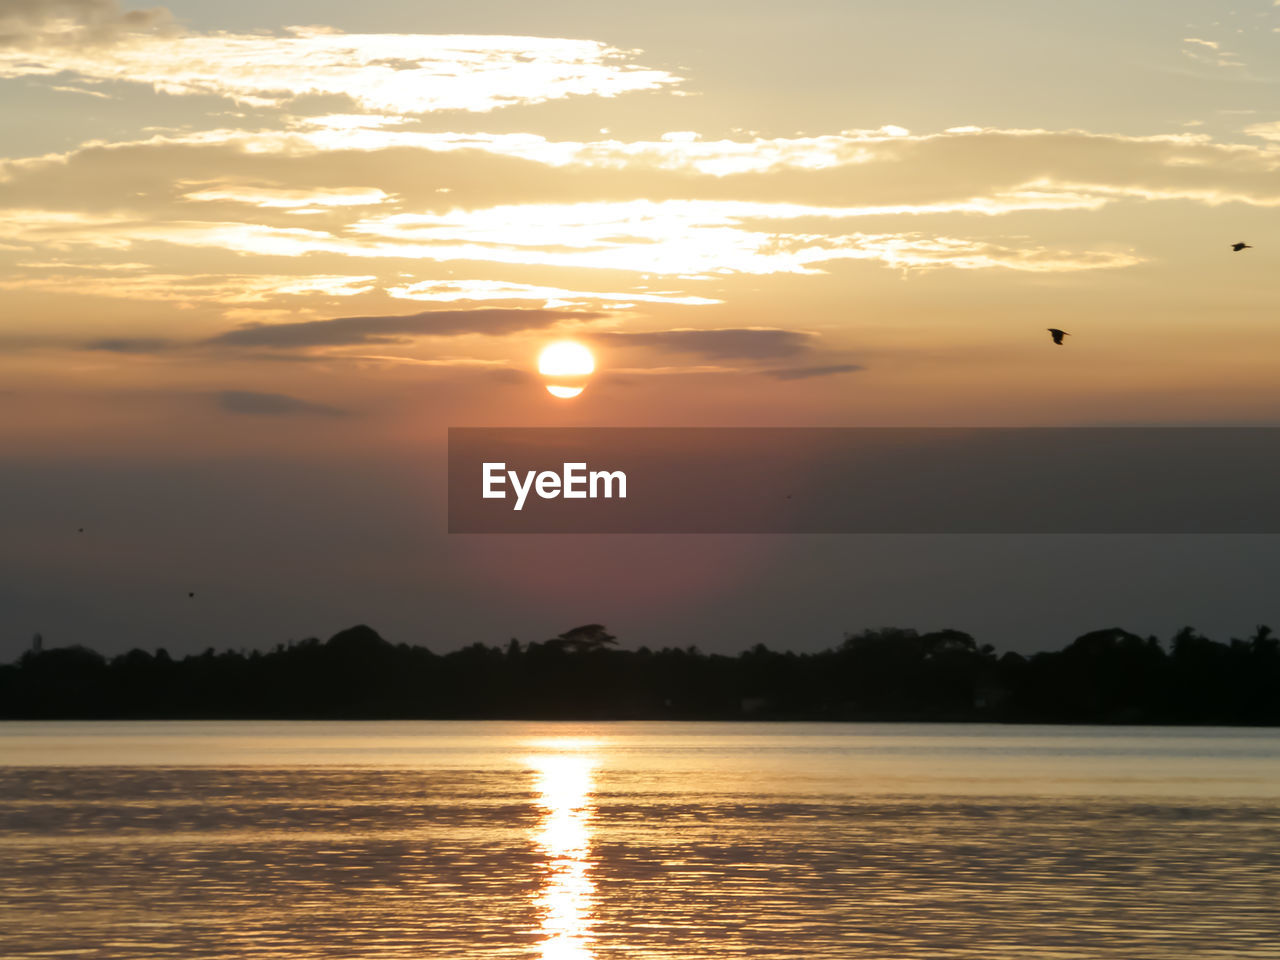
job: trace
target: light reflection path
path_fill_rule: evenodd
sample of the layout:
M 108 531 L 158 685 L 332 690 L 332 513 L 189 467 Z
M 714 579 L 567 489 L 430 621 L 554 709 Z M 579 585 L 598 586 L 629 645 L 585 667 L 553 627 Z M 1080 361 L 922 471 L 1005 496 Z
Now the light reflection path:
M 594 954 L 591 948 L 595 886 L 590 874 L 590 852 L 594 758 L 579 743 L 550 741 L 538 745 L 558 752 L 530 757 L 529 763 L 536 773 L 535 782 L 541 814 L 534 838 L 545 857 L 546 869 L 544 885 L 536 896 L 535 903 L 541 916 L 541 960 L 591 960 Z

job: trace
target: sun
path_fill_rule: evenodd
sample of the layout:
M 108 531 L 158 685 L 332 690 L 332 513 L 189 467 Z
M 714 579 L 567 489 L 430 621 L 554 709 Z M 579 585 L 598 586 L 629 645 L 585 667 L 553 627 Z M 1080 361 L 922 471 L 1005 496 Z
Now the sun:
M 595 369 L 594 359 L 590 351 L 581 344 L 571 341 L 563 341 L 547 345 L 539 355 L 538 370 L 542 375 L 563 376 L 582 376 L 591 374 Z
M 584 392 L 586 378 L 595 370 L 594 357 L 586 347 L 573 341 L 560 341 L 549 345 L 543 349 L 538 358 L 538 371 L 547 379 L 546 388 L 552 396 L 562 399 L 570 399 Z
M 580 386 L 568 386 L 556 384 L 549 384 L 545 386 L 547 390 L 552 396 L 562 399 L 570 399 L 577 396 L 583 392 L 584 387 Z

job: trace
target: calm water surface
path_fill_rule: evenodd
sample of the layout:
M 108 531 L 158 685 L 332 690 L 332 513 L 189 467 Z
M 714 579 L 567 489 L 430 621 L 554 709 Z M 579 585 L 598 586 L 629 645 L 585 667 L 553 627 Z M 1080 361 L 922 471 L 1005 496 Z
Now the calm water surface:
M 753 958 L 973 958 L 1280 958 L 1280 730 L 1012 727 L 958 725 L 141 722 L 137 723 L 0 723 L 0 956 L 7 958 L 451 958 Z

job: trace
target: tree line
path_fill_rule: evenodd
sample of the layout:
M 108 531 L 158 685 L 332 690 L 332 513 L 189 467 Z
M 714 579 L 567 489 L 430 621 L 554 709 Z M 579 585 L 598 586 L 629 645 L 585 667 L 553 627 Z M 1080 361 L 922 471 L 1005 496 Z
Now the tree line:
M 866 629 L 819 653 L 778 652 L 759 644 L 736 655 L 703 653 L 695 647 L 625 650 L 600 624 L 588 624 L 542 642 L 470 646 L 440 655 L 422 646 L 389 643 L 368 626 L 351 627 L 323 642 L 314 638 L 277 646 L 269 651 L 208 650 L 176 659 L 160 648 L 153 653 L 138 649 L 110 658 L 82 646 L 28 650 L 16 663 L 0 666 L 0 717 L 11 719 L 345 718 L 362 719 L 734 719 L 1280 725 L 1280 641 L 1263 625 L 1248 638 L 1217 642 L 1185 627 L 1166 643 L 1117 628 L 1089 632 L 1056 652 L 1000 654 L 958 629 L 927 632 L 898 628 Z

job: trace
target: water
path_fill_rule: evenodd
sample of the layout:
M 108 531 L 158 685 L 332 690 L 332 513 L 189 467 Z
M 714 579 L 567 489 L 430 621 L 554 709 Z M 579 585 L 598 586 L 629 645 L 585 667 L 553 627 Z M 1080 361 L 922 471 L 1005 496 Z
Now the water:
M 0 724 L 0 956 L 7 958 L 361 958 L 654 958 L 842 958 L 1280 958 L 1280 731 L 931 725 L 141 722 Z

